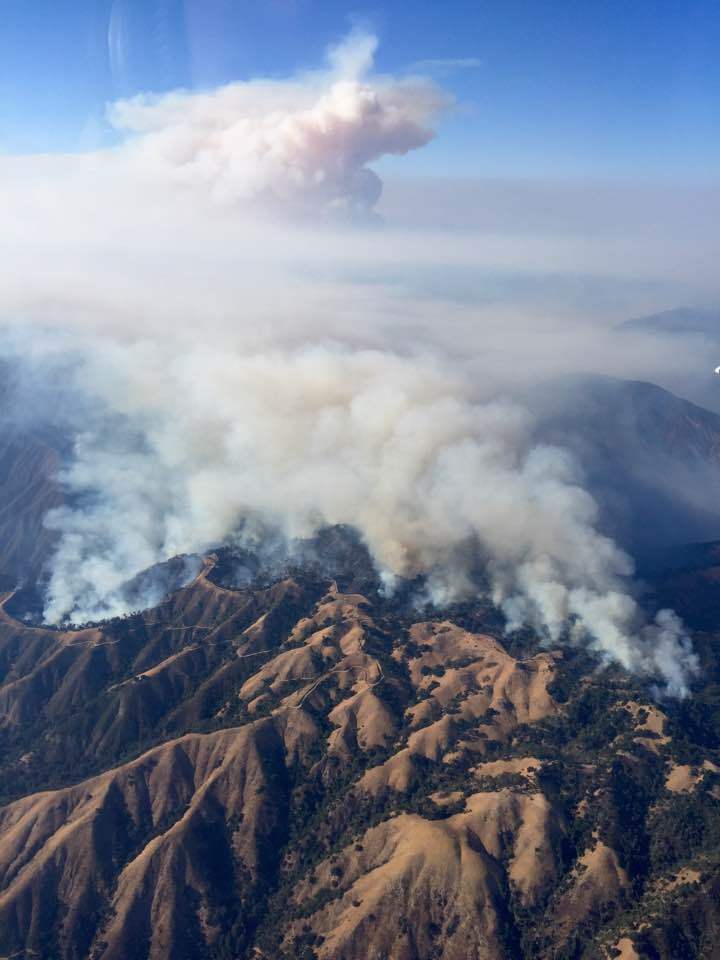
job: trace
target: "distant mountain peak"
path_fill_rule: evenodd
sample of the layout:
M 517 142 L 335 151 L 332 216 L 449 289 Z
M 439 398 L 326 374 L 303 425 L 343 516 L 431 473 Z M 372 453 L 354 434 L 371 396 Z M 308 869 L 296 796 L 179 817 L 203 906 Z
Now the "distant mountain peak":
M 628 320 L 619 325 L 620 330 L 631 332 L 654 332 L 662 334 L 679 335 L 699 335 L 720 338 L 720 308 L 697 308 L 681 306 L 645 316 Z

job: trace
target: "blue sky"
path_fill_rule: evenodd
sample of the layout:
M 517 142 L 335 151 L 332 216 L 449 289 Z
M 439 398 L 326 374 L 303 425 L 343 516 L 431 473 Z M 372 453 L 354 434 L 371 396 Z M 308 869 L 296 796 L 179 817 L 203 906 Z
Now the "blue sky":
M 720 154 L 720 7 L 716 0 L 404 0 L 360 4 L 346 0 L 4 0 L 0 48 L 0 149 L 13 153 L 87 149 L 107 141 L 103 112 L 108 101 L 142 91 L 205 87 L 259 75 L 284 75 L 298 67 L 318 66 L 326 47 L 356 23 L 377 31 L 381 41 L 377 67 L 389 71 L 402 70 L 419 61 L 440 61 L 430 68 L 457 97 L 459 108 L 445 120 L 437 142 L 410 158 L 385 162 L 386 170 L 469 176 L 648 177 L 703 181 L 716 179 Z M 451 61 L 470 61 L 475 65 L 453 66 Z

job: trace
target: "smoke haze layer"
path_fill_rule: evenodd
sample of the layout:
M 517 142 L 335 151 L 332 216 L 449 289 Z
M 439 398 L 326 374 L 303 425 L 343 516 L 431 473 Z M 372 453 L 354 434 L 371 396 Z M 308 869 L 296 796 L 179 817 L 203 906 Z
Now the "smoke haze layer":
M 60 536 L 49 574 L 45 617 L 52 622 L 98 619 L 127 610 L 126 584 L 143 570 L 178 554 L 196 554 L 243 531 L 275 527 L 288 537 L 307 537 L 326 525 L 346 524 L 358 529 L 389 589 L 397 578 L 423 574 L 431 601 L 441 606 L 474 590 L 468 558 L 482 553 L 492 594 L 513 627 L 528 624 L 552 640 L 584 642 L 630 669 L 658 676 L 670 693 L 682 695 L 697 664 L 681 625 L 669 610 L 647 624 L 633 596 L 631 560 L 599 527 L 597 506 L 573 457 L 559 446 L 537 443 L 532 413 L 511 398 L 519 385 L 576 370 L 652 375 L 676 369 L 692 356 L 644 335 L 619 354 L 612 326 L 538 299 L 484 297 L 456 282 L 470 271 L 488 290 L 534 261 L 537 240 L 513 245 L 437 228 L 394 228 L 372 217 L 382 184 L 369 163 L 426 145 L 448 99 L 423 78 L 376 77 L 371 71 L 375 39 L 358 34 L 331 52 L 326 70 L 282 81 L 254 81 L 200 94 L 178 94 L 117 104 L 110 115 L 130 136 L 115 151 L 75 158 L 7 160 L 6 195 L 18 229 L 0 234 L 5 261 L 1 311 L 6 320 L 6 356 L 33 362 L 37 382 L 57 381 L 62 369 L 75 445 L 62 477 L 73 504 L 52 512 L 46 521 Z M 554 241 L 544 251 L 555 271 L 579 269 L 572 243 Z M 610 252 L 599 247 L 600 273 L 612 267 Z

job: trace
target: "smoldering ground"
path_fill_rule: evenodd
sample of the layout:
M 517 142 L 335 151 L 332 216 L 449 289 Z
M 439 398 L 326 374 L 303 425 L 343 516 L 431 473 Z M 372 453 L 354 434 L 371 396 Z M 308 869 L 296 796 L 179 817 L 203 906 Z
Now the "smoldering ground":
M 554 640 L 570 634 L 635 670 L 658 674 L 671 693 L 684 694 L 696 663 L 680 623 L 668 610 L 648 624 L 633 596 L 633 561 L 601 528 L 598 506 L 577 462 L 561 445 L 538 441 L 534 413 L 516 399 L 520 387 L 576 370 L 661 378 L 695 361 L 695 351 L 643 335 L 619 352 L 613 316 L 602 316 L 609 288 L 615 290 L 615 309 L 652 306 L 666 288 L 667 263 L 627 239 L 620 252 L 602 236 L 585 243 L 567 235 L 517 237 L 375 217 L 381 182 L 370 165 L 387 154 L 402 154 L 426 145 L 451 102 L 424 78 L 376 76 L 371 68 L 375 39 L 357 34 L 332 51 L 325 69 L 280 81 L 254 81 L 200 94 L 180 93 L 115 105 L 110 114 L 128 135 L 117 149 L 79 157 L 4 158 L 2 195 L 8 215 L 1 230 L 6 358 L 66 395 L 74 445 L 60 479 L 73 498 L 46 518 L 60 539 L 49 572 L 44 616 L 50 621 L 98 619 L 127 609 L 125 585 L 145 569 L 176 555 L 195 554 L 258 522 L 293 540 L 338 523 L 357 528 L 389 590 L 396 579 L 422 573 L 438 605 L 473 590 L 462 547 L 470 538 L 483 547 L 490 591 L 513 625 L 528 623 Z M 606 291 L 583 308 L 556 293 L 571 276 Z M 680 287 L 698 279 L 680 260 L 675 267 Z

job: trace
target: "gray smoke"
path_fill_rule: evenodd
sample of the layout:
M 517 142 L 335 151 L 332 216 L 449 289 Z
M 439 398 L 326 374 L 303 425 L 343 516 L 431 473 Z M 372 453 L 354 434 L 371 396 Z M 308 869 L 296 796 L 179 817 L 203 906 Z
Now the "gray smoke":
M 357 528 L 389 590 L 397 579 L 422 573 L 437 605 L 458 599 L 474 589 L 463 546 L 472 540 L 483 549 L 494 599 L 515 626 L 527 623 L 554 641 L 569 635 L 636 671 L 657 675 L 671 694 L 683 695 L 697 663 L 679 620 L 668 610 L 648 624 L 633 596 L 631 560 L 599 530 L 598 509 L 572 456 L 559 446 L 537 444 L 531 412 L 508 397 L 519 380 L 546 377 L 588 361 L 630 370 L 638 357 L 616 357 L 612 331 L 585 321 L 442 295 L 432 276 L 481 256 L 460 233 L 398 231 L 367 221 L 379 194 L 379 179 L 368 163 L 424 145 L 448 100 L 427 80 L 373 76 L 374 38 L 359 35 L 332 51 L 327 70 L 283 81 L 254 81 L 203 94 L 178 94 L 117 104 L 111 117 L 132 135 L 121 147 L 102 155 L 8 163 L 7 198 L 34 228 L 19 228 L 19 244 L 0 234 L 8 281 L 0 306 L 22 346 L 50 371 L 68 354 L 76 358 L 67 375 L 68 387 L 91 413 L 77 431 L 73 456 L 61 478 L 74 500 L 46 520 L 60 536 L 48 587 L 45 615 L 49 622 L 93 620 L 128 609 L 127 584 L 142 571 L 173 556 L 197 554 L 245 529 L 273 527 L 288 539 L 308 537 L 326 525 L 345 524 Z M 360 226 L 329 215 L 361 211 Z M 681 362 L 676 354 L 652 356 L 652 365 Z

